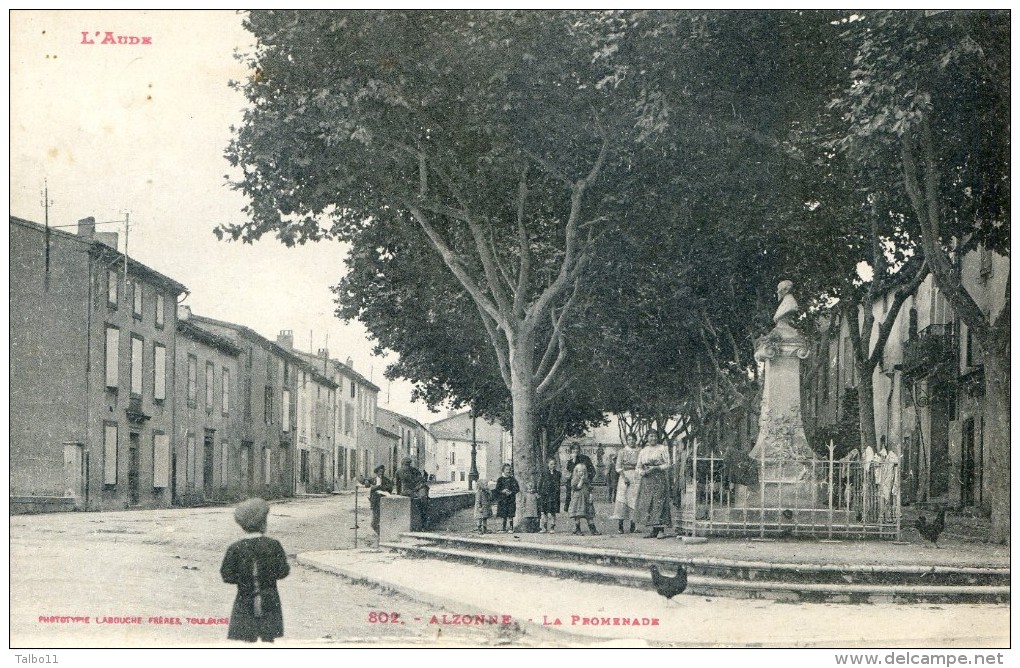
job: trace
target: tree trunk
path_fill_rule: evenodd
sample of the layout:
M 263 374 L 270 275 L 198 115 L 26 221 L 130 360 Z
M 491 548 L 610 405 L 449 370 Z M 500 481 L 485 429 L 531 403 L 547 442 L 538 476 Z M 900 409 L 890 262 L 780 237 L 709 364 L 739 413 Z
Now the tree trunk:
M 511 344 L 510 352 L 511 382 L 511 392 L 513 408 L 513 463 L 516 476 L 523 490 L 531 483 L 538 484 L 539 465 L 535 445 L 535 402 L 536 396 L 534 378 L 534 348 L 528 340 L 517 340 Z
M 859 404 L 859 420 L 861 436 L 861 455 L 870 446 L 874 452 L 878 452 L 875 421 L 874 404 L 873 370 L 869 372 L 865 369 L 858 368 L 860 378 L 857 389 Z
M 1010 358 L 1009 325 L 993 327 L 990 345 L 984 348 L 985 398 L 985 412 L 989 446 L 989 465 L 991 508 L 991 525 L 989 539 L 992 543 L 1010 543 L 1010 396 Z

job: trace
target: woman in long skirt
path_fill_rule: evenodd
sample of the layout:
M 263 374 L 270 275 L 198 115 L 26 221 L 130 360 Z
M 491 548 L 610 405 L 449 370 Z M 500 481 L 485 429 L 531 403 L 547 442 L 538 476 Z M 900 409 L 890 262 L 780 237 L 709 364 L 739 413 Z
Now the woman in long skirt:
M 637 515 L 636 511 L 641 479 L 637 471 L 637 464 L 640 452 L 635 435 L 628 436 L 626 447 L 619 452 L 616 461 L 616 470 L 619 475 L 612 518 L 618 520 L 618 527 L 619 533 L 624 533 L 624 523 L 628 520 L 631 534 L 635 531 Z
M 651 530 L 645 538 L 656 538 L 666 529 L 672 526 L 671 506 L 669 496 L 668 474 L 669 466 L 669 452 L 666 446 L 658 443 L 657 433 L 649 432 L 649 444 L 640 451 L 636 469 L 641 478 L 640 488 L 638 496 L 637 511 L 640 522 Z

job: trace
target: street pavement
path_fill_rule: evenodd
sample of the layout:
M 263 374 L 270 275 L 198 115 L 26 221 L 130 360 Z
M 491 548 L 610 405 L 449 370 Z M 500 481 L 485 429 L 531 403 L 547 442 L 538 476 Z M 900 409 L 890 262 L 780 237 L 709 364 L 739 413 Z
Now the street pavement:
M 454 615 L 440 619 L 407 617 L 418 624 L 472 625 L 478 623 L 511 626 L 536 643 L 560 646 L 808 647 L 871 648 L 1010 647 L 1010 605 L 978 604 L 883 603 L 865 604 L 793 603 L 684 594 L 668 601 L 649 589 L 569 580 L 430 559 L 415 559 L 384 552 L 327 551 L 299 554 L 299 560 L 355 581 L 371 581 L 432 606 L 454 611 Z M 949 566 L 1010 567 L 1009 547 L 984 544 L 980 518 L 949 515 L 941 550 L 928 544 L 911 529 L 905 529 L 901 541 L 857 541 L 710 539 L 705 542 L 643 539 L 640 533 L 618 535 L 615 524 L 607 519 L 609 504 L 598 504 L 598 522 L 603 535 L 572 535 L 573 523 L 561 516 L 556 534 L 488 534 L 485 539 L 509 543 L 521 541 L 679 556 L 777 563 L 848 564 L 874 567 Z M 459 512 L 431 527 L 432 532 L 474 535 L 471 510 Z M 907 512 L 903 526 L 912 526 L 915 513 Z
M 836 647 L 1000 647 L 1009 645 L 1009 605 L 866 605 L 789 603 L 682 595 L 668 602 L 650 590 L 564 580 L 430 560 L 411 559 L 376 550 L 363 495 L 358 546 L 354 545 L 352 494 L 272 503 L 268 533 L 283 543 L 293 571 L 280 585 L 286 633 L 279 645 L 328 647 L 342 645 L 526 646 L 627 645 Z M 10 522 L 11 577 L 11 647 L 215 646 L 224 644 L 234 588 L 221 582 L 218 570 L 226 546 L 243 535 L 232 519 L 232 506 L 189 509 L 13 516 Z M 1007 566 L 1009 549 L 984 544 L 962 531 L 951 516 L 943 549 L 928 547 L 905 531 L 906 545 L 870 541 L 834 543 L 730 540 L 691 545 L 673 539 L 653 540 L 610 532 L 616 527 L 599 517 L 603 536 L 570 536 L 562 519 L 557 534 L 530 534 L 527 540 L 658 553 L 791 562 L 935 564 Z M 468 510 L 438 524 L 435 530 L 469 534 L 473 524 Z M 637 626 L 600 623 L 602 618 L 640 620 Z M 141 623 L 96 623 L 105 617 Z M 495 534 L 497 540 L 515 541 L 513 534 Z M 89 617 L 91 623 L 67 622 L 72 617 Z M 475 624 L 479 613 L 498 615 Z
M 422 617 L 398 610 L 406 621 L 426 627 L 465 628 L 505 627 L 536 644 L 568 647 L 587 646 L 627 646 L 837 648 L 958 647 L 1010 647 L 1009 605 L 847 604 L 791 603 L 682 594 L 668 601 L 650 589 L 565 580 L 444 561 L 404 558 L 391 553 L 356 553 L 349 551 L 302 553 L 299 560 L 355 581 L 373 581 L 427 604 L 450 611 L 445 617 Z
M 233 507 L 11 516 L 10 521 L 10 643 L 16 648 L 95 647 L 206 646 L 226 643 L 227 626 L 222 623 L 229 615 L 236 588 L 221 581 L 219 569 L 226 546 L 244 535 L 233 520 Z M 279 583 L 286 633 L 276 644 L 326 646 L 343 644 L 396 645 L 448 644 L 489 646 L 508 643 L 504 629 L 487 628 L 442 628 L 413 625 L 370 623 L 371 613 L 398 609 L 416 617 L 433 612 L 432 608 L 380 587 L 355 585 L 332 574 L 297 564 L 295 557 L 299 552 L 353 549 L 353 494 L 271 503 L 269 534 L 282 542 L 292 567 L 291 574 Z M 371 546 L 368 508 L 360 495 L 359 550 Z M 68 620 L 89 617 L 89 624 Z M 106 617 L 118 623 L 98 623 Z

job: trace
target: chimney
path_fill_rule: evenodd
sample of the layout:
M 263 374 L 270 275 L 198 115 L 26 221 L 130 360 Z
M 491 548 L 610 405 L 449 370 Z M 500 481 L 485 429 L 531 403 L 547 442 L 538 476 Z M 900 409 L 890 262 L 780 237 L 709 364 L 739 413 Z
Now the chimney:
M 179 304 L 177 308 L 177 316 L 179 321 L 185 321 L 190 320 L 192 313 L 190 306 L 182 304 Z
M 114 250 L 118 250 L 118 233 L 114 232 L 100 232 L 95 234 L 95 240 L 106 245 Z
M 86 239 L 93 239 L 95 234 L 95 226 L 96 222 L 94 217 L 91 216 L 78 220 L 78 235 Z
M 349 356 L 348 356 L 345 363 L 347 367 L 348 367 L 353 370 L 354 369 L 353 365 L 353 361 L 351 357 Z
M 322 348 L 318 349 L 318 357 L 322 358 L 323 359 L 329 359 L 329 352 L 327 348 Z
M 277 343 L 288 350 L 293 350 L 294 344 L 293 330 L 281 330 L 277 338 Z

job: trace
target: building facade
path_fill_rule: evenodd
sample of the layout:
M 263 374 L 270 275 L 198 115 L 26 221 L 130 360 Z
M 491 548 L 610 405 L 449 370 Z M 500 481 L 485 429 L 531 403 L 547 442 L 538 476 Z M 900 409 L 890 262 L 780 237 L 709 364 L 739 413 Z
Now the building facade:
M 171 492 L 174 505 L 197 505 L 202 503 L 235 500 L 241 496 L 239 420 L 235 414 L 240 410 L 237 388 L 239 360 L 242 350 L 228 339 L 202 329 L 190 321 L 188 309 L 182 308 L 178 317 L 175 368 L 175 403 L 176 425 L 170 464 Z
M 77 235 L 55 230 L 15 217 L 10 218 L 11 509 L 15 512 L 72 509 L 109 509 L 166 507 L 171 504 L 170 454 L 174 423 L 174 378 L 176 302 L 187 288 L 168 277 L 117 252 L 116 235 L 96 234 L 94 218 L 80 220 Z
M 885 439 L 889 449 L 899 453 L 901 464 L 901 497 L 904 503 L 926 502 L 987 508 L 989 452 L 985 434 L 986 412 L 981 351 L 930 275 L 900 309 L 873 378 L 873 401 L 877 439 Z M 818 370 L 804 378 L 804 413 L 810 423 L 818 427 L 835 427 L 853 407 L 859 380 L 853 361 L 852 347 L 846 322 L 835 322 L 825 329 L 817 346 Z M 986 315 L 995 317 L 1004 306 L 1009 273 L 1009 259 L 981 249 L 958 259 L 963 286 Z M 889 294 L 874 305 L 876 328 L 887 312 L 893 296 Z

